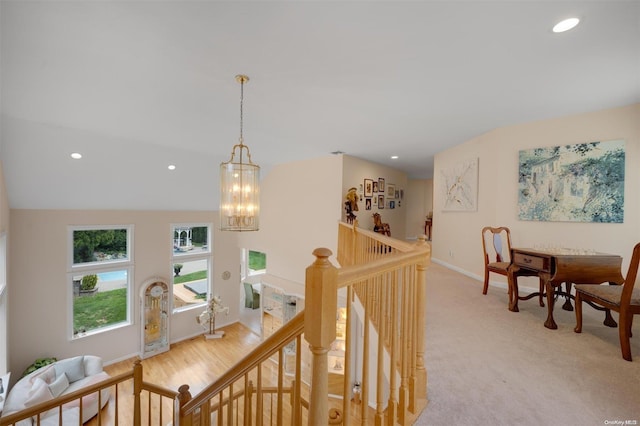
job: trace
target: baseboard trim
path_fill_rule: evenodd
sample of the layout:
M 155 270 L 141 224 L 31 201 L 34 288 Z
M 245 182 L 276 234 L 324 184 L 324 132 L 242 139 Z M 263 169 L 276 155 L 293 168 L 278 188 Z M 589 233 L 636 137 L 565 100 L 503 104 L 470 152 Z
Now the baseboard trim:
M 454 265 L 448 263 L 436 258 L 432 258 L 431 261 L 440 265 L 448 269 L 450 269 L 475 280 L 483 284 L 484 277 L 470 272 Z M 539 291 L 539 288 L 533 288 L 525 286 L 519 286 L 518 291 L 521 295 L 527 295 Z M 492 287 L 508 290 L 508 286 L 506 282 L 491 281 L 490 279 L 489 284 Z

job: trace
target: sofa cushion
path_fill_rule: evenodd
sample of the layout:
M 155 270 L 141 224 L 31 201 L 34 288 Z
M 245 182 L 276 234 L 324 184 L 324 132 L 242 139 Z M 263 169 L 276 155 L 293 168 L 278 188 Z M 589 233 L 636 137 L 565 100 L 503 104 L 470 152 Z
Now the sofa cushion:
M 78 406 L 73 408 L 62 410 L 62 425 L 78 425 L 80 417 Z M 59 426 L 59 415 L 56 409 L 55 412 L 44 417 L 41 417 L 39 425 L 42 426 Z M 34 419 L 34 425 L 37 424 Z
M 30 407 L 50 400 L 54 398 L 46 382 L 40 378 L 36 378 L 33 386 L 30 392 L 28 393 L 27 398 L 24 403 L 24 407 Z
M 87 395 L 82 398 L 83 416 L 82 422 L 84 423 L 93 417 L 98 413 L 99 409 L 105 406 L 109 400 L 110 394 L 110 388 L 105 388 L 100 393 L 100 407 L 98 407 L 98 394 L 97 392 Z M 98 383 L 110 378 L 109 374 L 103 371 L 103 372 L 90 376 L 88 376 L 84 379 L 73 383 L 64 391 L 63 395 Z M 79 407 L 80 403 L 79 398 L 68 403 L 63 406 L 64 409 L 75 407 Z
M 36 378 L 40 378 L 49 384 L 53 382 L 56 378 L 56 372 L 53 364 L 48 365 L 37 370 L 31 375 L 29 379 L 29 383 L 33 386 Z
M 49 389 L 52 394 L 55 399 L 66 390 L 69 386 L 69 381 L 67 377 L 66 373 L 63 373 L 52 383 L 48 385 Z
M 67 359 L 59 361 L 53 364 L 56 372 L 56 378 L 65 373 L 70 384 L 85 377 L 84 364 L 83 362 L 84 358 L 83 356 L 78 356 L 76 357 Z

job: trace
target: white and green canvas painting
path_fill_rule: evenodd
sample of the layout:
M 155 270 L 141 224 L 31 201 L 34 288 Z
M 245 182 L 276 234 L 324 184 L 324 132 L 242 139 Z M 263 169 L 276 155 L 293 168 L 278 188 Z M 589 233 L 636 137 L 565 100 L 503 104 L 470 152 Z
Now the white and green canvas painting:
M 519 152 L 519 188 L 518 201 L 519 219 L 535 221 L 552 221 L 622 223 L 624 218 L 625 147 L 623 139 L 603 142 L 592 142 L 570 145 L 523 150 Z

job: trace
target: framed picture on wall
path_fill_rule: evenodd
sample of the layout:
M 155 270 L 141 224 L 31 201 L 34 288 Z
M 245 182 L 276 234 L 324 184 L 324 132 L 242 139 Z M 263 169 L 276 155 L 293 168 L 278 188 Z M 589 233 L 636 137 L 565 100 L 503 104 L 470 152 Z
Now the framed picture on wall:
M 379 191 L 384 193 L 385 189 L 385 179 L 383 178 L 379 178 L 378 181 Z
M 378 191 L 378 183 L 377 181 L 373 181 L 372 187 L 372 191 L 373 193 L 377 193 Z
M 391 200 L 393 201 L 389 201 L 389 208 L 391 209 L 395 209 L 395 201 Z
M 378 208 L 380 209 L 384 209 L 385 199 L 384 195 L 378 195 Z
M 372 203 L 372 199 L 370 198 L 366 198 L 365 201 L 365 210 L 371 210 Z
M 388 184 L 387 187 L 387 197 L 390 198 L 395 198 L 395 185 L 393 184 Z
M 364 179 L 364 196 L 367 197 L 371 197 L 373 194 L 373 180 L 371 179 Z

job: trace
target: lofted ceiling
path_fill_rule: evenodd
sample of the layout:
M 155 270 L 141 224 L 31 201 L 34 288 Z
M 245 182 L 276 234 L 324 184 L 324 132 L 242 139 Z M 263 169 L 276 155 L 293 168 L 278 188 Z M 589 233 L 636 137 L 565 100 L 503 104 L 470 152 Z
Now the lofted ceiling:
M 640 102 L 640 1 L 303 1 L 297 2 L 141 1 L 1 1 L 0 6 L 0 97 L 2 117 L 0 151 L 10 208 L 49 209 L 147 209 L 214 210 L 218 208 L 219 163 L 228 160 L 240 130 L 240 86 L 233 77 L 241 72 L 251 77 L 244 90 L 244 138 L 265 175 L 273 165 L 341 152 L 405 171 L 412 179 L 433 177 L 433 155 L 495 128 L 621 106 Z M 578 28 L 556 35 L 550 30 L 557 21 L 574 15 L 582 20 Z M 81 160 L 70 159 L 72 151 L 84 154 Z

